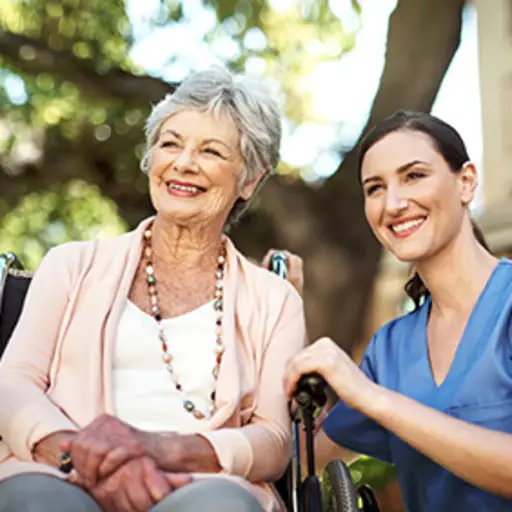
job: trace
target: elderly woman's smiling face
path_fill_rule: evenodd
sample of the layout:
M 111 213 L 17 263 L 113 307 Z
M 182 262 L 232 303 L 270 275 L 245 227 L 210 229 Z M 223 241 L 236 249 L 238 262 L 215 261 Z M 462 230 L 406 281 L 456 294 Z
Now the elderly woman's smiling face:
M 252 184 L 243 184 L 243 160 L 239 147 L 239 134 L 234 121 L 227 115 L 221 112 L 216 116 L 211 113 L 194 110 L 182 110 L 172 115 L 162 124 L 157 142 L 153 147 L 151 155 L 150 187 L 151 199 L 156 210 L 164 218 L 184 225 L 203 224 L 218 221 L 223 225 L 235 202 L 238 197 L 248 198 L 254 189 Z

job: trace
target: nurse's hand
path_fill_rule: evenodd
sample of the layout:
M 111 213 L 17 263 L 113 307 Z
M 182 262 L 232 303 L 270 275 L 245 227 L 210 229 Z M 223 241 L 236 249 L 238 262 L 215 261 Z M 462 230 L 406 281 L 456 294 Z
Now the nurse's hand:
M 291 399 L 297 384 L 302 376 L 312 373 L 320 374 L 344 403 L 355 409 L 361 408 L 374 394 L 378 386 L 365 375 L 344 350 L 335 344 L 330 338 L 324 337 L 315 342 L 288 361 L 285 371 L 284 385 L 288 398 Z

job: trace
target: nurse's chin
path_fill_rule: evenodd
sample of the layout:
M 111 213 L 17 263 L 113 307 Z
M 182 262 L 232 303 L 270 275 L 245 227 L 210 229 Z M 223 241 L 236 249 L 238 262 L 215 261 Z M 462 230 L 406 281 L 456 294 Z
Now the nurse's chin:
M 427 254 L 425 250 L 413 249 L 407 249 L 403 248 L 399 249 L 389 248 L 389 252 L 397 259 L 401 262 L 406 263 L 413 265 L 417 265 L 418 263 L 423 262 L 428 259 L 429 255 Z

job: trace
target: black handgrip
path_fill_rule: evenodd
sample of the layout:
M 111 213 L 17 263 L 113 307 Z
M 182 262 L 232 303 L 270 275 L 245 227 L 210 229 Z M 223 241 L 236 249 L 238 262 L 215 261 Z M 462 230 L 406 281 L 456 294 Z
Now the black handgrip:
M 275 252 L 271 257 L 269 263 L 269 270 L 275 273 L 284 279 L 288 278 L 287 277 L 287 259 L 284 253 L 280 252 Z
M 319 375 L 315 373 L 302 376 L 298 383 L 294 394 L 294 398 L 299 407 L 311 409 L 311 410 L 320 409 L 324 406 L 327 400 L 327 392 L 326 394 L 327 385 L 324 379 Z

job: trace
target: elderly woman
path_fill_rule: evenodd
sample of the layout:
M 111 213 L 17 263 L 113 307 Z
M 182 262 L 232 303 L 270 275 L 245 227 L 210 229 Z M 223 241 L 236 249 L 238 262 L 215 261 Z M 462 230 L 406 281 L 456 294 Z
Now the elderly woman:
M 287 399 L 281 385 L 285 362 L 302 348 L 306 340 L 301 297 L 289 283 L 246 260 L 223 233 L 225 226 L 239 215 L 266 175 L 276 166 L 281 132 L 279 108 L 260 82 L 216 68 L 191 75 L 176 91 L 157 104 L 147 122 L 147 149 L 142 161 L 156 215 L 143 221 L 134 231 L 113 239 L 63 245 L 50 251 L 34 276 L 19 323 L 0 364 L 0 512 L 57 510 L 106 511 L 250 511 L 283 509 L 270 483 L 284 472 L 290 457 Z M 64 454 L 70 454 L 73 470 L 68 475 L 62 471 Z

